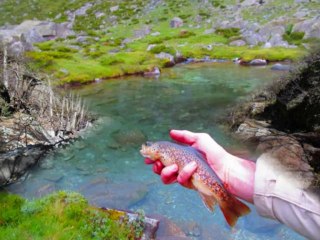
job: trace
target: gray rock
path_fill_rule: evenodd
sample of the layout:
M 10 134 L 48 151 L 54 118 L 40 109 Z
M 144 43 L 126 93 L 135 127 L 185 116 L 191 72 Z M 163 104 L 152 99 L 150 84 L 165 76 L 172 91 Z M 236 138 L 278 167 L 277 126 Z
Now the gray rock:
M 114 12 L 118 10 L 119 8 L 118 4 L 117 6 L 110 7 L 110 12 Z
M 160 53 L 155 55 L 156 58 L 161 59 L 167 59 L 171 61 L 169 62 L 174 62 L 174 56 L 171 55 L 171 54 L 163 52 Z
M 178 28 L 183 26 L 183 21 L 182 19 L 178 17 L 174 17 L 170 22 L 170 27 L 173 28 Z
M 106 15 L 104 14 L 106 13 L 100 12 L 96 12 L 95 15 L 96 18 L 100 18 Z
M 242 46 L 246 45 L 246 42 L 243 40 L 237 40 L 230 42 L 229 45 L 234 46 Z
M 262 39 L 262 42 L 266 42 L 267 41 L 275 35 L 278 35 L 282 36 L 285 32 L 285 30 L 284 26 L 275 26 L 271 24 L 268 24 L 264 26 L 259 30 L 259 33 Z
M 149 44 L 147 48 L 147 51 L 149 51 L 155 47 L 157 45 L 155 44 Z
M 86 4 L 74 12 L 74 15 L 77 16 L 85 15 L 88 9 L 89 9 L 94 5 L 91 3 L 86 3 Z
M 278 63 L 274 64 L 271 68 L 271 70 L 284 71 L 288 71 L 292 68 L 291 67 L 290 65 L 285 65 Z
M 289 47 L 287 46 L 289 45 L 288 42 L 283 40 L 282 35 L 283 34 L 279 35 L 281 34 L 274 34 L 274 36 L 273 34 L 269 40 L 269 43 L 273 46 Z
M 305 20 L 297 23 L 294 26 L 292 30 L 294 32 L 305 32 L 304 39 L 313 38 L 320 38 L 320 25 L 319 20 L 320 22 L 320 17 L 313 17 L 315 18 Z
M 260 66 L 267 65 L 267 61 L 264 59 L 254 59 L 248 63 L 250 64 L 248 65 L 255 66 Z
M 38 145 L 30 146 L 22 148 L 18 148 L 14 150 L 5 152 L 0 154 L 0 186 L 8 184 L 14 182 L 27 171 L 30 167 L 35 165 L 44 155 L 49 147 Z
M 22 33 L 21 37 L 26 43 L 30 43 L 31 44 L 45 41 L 46 39 L 41 36 L 39 32 L 35 29 L 30 29 L 30 30 L 24 33 Z
M 137 30 L 134 30 L 134 37 L 137 38 L 142 38 L 151 33 L 151 28 L 149 26 L 145 26 Z
M 160 34 L 160 32 L 154 32 L 149 35 L 153 36 L 159 36 Z

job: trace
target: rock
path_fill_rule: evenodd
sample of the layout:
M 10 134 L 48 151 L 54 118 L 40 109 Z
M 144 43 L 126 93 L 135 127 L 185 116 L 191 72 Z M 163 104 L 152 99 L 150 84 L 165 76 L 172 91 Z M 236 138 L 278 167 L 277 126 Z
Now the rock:
M 260 66 L 267 65 L 267 60 L 263 59 L 254 59 L 250 61 L 249 64 L 249 65 L 254 66 Z
M 211 28 L 213 29 L 206 29 L 204 32 L 204 34 L 211 34 L 215 33 L 215 29 Z
M 160 32 L 154 32 L 149 35 L 153 36 L 159 36 L 160 34 Z
M 250 120 L 248 119 L 243 122 L 243 123 L 239 125 L 238 130 L 237 128 L 236 133 L 241 139 L 248 140 L 254 139 L 258 137 L 271 135 L 273 133 L 277 131 L 267 128 L 269 126 L 263 122 L 254 120 Z
M 289 43 L 288 45 L 288 42 L 283 40 L 282 35 L 278 34 L 274 34 L 269 40 L 268 42 L 273 46 L 276 47 L 274 46 L 288 47 Z
M 230 42 L 229 45 L 234 46 L 242 46 L 246 45 L 246 42 L 243 40 L 237 40 Z
M 31 146 L 19 148 L 9 151 L 0 154 L 0 167 L 1 165 L 0 172 L 0 186 L 5 185 L 11 183 L 15 181 L 26 172 L 29 168 L 33 166 L 44 156 L 47 151 L 49 147 L 40 145 L 34 145 L 36 146 Z
M 305 20 L 297 23 L 293 26 L 292 32 L 305 32 L 304 39 L 313 38 L 320 38 L 320 22 L 319 24 L 320 18 L 318 17 L 313 17 L 315 18 Z
M 105 16 L 105 13 L 101 12 L 96 12 L 95 15 L 96 18 L 100 18 Z
M 274 64 L 271 68 L 271 70 L 284 71 L 288 71 L 292 68 L 291 67 L 290 65 L 285 65 L 278 63 Z
M 124 130 L 116 131 L 111 134 L 114 141 L 119 144 L 123 147 L 130 146 L 139 146 L 144 143 L 147 139 L 145 134 L 139 129 L 131 129 L 129 130 Z
M 148 72 L 144 72 L 143 76 L 144 75 L 146 77 L 159 76 L 160 74 L 161 73 L 159 68 L 158 67 L 154 67 L 152 71 Z
M 47 195 L 55 191 L 56 191 L 56 187 L 54 183 L 50 183 L 48 184 L 47 184 L 43 186 L 42 186 L 37 190 L 35 194 L 36 194 L 36 197 L 40 197 L 39 198 Z
M 144 184 L 131 182 L 119 183 L 111 183 L 105 184 L 109 181 L 104 178 L 96 179 L 85 185 L 78 190 L 88 199 L 89 203 L 98 207 L 103 207 L 121 209 L 129 209 L 129 207 L 142 200 L 146 196 L 148 191 L 148 187 Z
M 175 57 L 171 55 L 171 54 L 163 52 L 162 52 L 158 54 L 155 54 L 155 57 L 161 59 L 165 59 L 169 61 L 170 64 L 171 62 L 174 66 L 175 63 L 174 58 Z
M 113 12 L 118 11 L 119 7 L 117 4 L 116 6 L 110 7 L 110 12 Z
M 241 6 L 244 7 L 246 7 L 254 5 L 259 5 L 261 1 L 257 0 L 245 0 L 241 2 Z
M 149 44 L 147 48 L 147 51 L 149 51 L 155 47 L 156 46 L 158 45 L 154 44 Z
M 285 29 L 284 26 L 280 25 L 277 25 L 275 26 L 271 23 L 264 26 L 259 30 L 259 35 L 261 36 L 261 40 L 262 38 L 263 42 L 265 42 L 267 41 L 275 35 L 277 35 L 281 36 L 285 33 Z
M 273 45 L 269 42 L 267 42 L 264 44 L 264 48 L 271 48 L 272 46 Z
M 31 30 L 26 32 L 21 35 L 21 37 L 25 42 L 33 44 L 34 43 L 36 43 L 46 41 L 46 39 L 41 36 L 39 32 L 35 29 L 31 29 Z
M 149 26 L 145 26 L 137 30 L 134 30 L 134 37 L 137 38 L 142 38 L 151 33 L 151 28 Z
M 164 216 L 158 215 L 152 215 L 152 217 L 160 221 L 159 226 L 157 233 L 157 240 L 185 240 L 189 239 L 183 231 L 177 224 L 173 222 L 169 219 Z
M 140 239 L 143 240 L 155 239 L 156 237 L 156 233 L 158 229 L 159 225 L 159 220 L 158 220 L 145 216 L 144 219 L 144 227 L 143 234 Z M 122 216 L 126 215 L 128 218 L 129 222 L 135 222 L 140 220 L 139 217 L 138 213 L 135 213 L 127 211 L 121 211 L 113 209 L 102 208 L 102 210 L 107 212 L 107 215 L 116 216 Z
M 170 27 L 173 28 L 178 28 L 183 26 L 183 21 L 182 19 L 178 17 L 174 17 L 170 22 Z
M 78 9 L 73 13 L 73 17 L 76 16 L 81 16 L 86 15 L 87 10 L 91 8 L 93 5 L 92 3 L 86 3 L 85 5 Z

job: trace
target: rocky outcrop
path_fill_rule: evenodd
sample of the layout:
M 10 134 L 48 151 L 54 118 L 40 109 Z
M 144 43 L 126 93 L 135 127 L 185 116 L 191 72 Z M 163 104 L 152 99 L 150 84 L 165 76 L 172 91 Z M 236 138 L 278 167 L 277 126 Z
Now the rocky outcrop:
M 27 20 L 16 26 L 11 26 L 0 29 L 0 41 L 6 45 L 8 49 L 10 54 L 17 55 L 22 53 L 25 51 L 33 50 L 33 44 L 58 38 L 65 38 L 72 35 L 76 35 L 72 29 L 72 25 L 70 22 L 60 23 L 56 23 L 48 21 Z
M 36 164 L 45 154 L 48 151 L 49 147 L 44 145 L 30 145 L 30 146 L 18 148 L 4 153 L 0 153 L 0 186 L 4 185 L 9 184 L 19 179 L 22 175 L 26 173 L 27 169 Z
M 235 131 L 236 136 L 252 144 L 260 152 L 270 152 L 277 158 L 282 160 L 283 164 L 291 166 L 312 178 L 318 179 L 317 174 L 320 174 L 320 130 L 319 126 L 320 120 L 320 50 L 316 50 L 302 62 L 296 66 L 295 70 L 291 70 L 291 74 L 271 86 L 234 110 L 230 116 L 229 123 Z M 318 180 L 313 183 L 319 186 Z
M 182 19 L 178 17 L 174 17 L 170 22 L 170 27 L 174 28 L 178 28 L 183 26 L 183 21 Z

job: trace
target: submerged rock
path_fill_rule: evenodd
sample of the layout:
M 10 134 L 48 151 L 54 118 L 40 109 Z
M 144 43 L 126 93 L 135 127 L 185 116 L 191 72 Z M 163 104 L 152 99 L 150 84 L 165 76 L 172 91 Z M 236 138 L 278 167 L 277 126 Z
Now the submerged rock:
M 291 67 L 290 65 L 285 65 L 278 63 L 274 64 L 271 68 L 271 70 L 284 71 L 288 71 L 292 68 Z

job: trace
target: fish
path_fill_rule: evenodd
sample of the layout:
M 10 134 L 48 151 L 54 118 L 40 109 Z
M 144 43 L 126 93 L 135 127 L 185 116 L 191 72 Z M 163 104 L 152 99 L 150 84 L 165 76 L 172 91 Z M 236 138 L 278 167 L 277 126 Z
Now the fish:
M 235 226 L 239 217 L 246 215 L 250 213 L 250 208 L 245 204 L 239 200 L 225 189 L 223 184 L 219 178 L 206 161 L 202 153 L 190 146 L 166 141 L 161 141 L 151 142 L 149 141 L 141 146 L 140 154 L 144 157 L 154 161 L 160 160 L 165 167 L 176 163 L 180 172 L 186 164 L 195 161 L 197 164 L 197 169 L 191 177 L 191 189 L 196 190 L 199 194 L 204 204 L 209 211 L 213 212 L 215 205 L 217 202 L 226 220 L 230 227 Z

